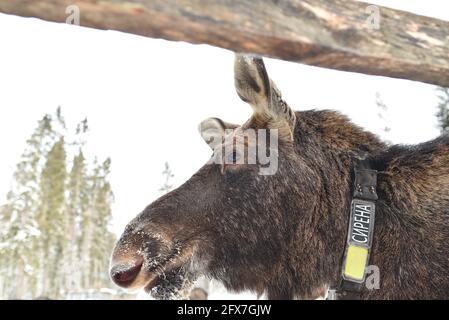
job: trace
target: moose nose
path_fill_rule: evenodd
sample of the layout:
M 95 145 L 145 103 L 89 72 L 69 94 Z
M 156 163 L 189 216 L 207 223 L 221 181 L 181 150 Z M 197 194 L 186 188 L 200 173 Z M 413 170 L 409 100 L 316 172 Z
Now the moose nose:
M 135 280 L 139 273 L 142 267 L 143 263 L 143 258 L 140 258 L 130 264 L 118 264 L 112 267 L 110 272 L 112 280 L 118 285 L 122 287 L 125 287 L 131 284 Z

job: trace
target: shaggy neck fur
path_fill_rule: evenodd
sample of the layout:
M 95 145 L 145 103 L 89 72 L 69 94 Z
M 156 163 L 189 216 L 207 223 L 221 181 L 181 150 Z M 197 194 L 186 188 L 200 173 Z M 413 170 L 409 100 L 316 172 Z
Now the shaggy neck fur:
M 434 298 L 446 298 L 449 291 L 449 278 L 447 272 L 449 265 L 449 250 L 447 244 L 449 240 L 449 136 L 444 136 L 428 143 L 413 147 L 388 146 L 378 140 L 376 136 L 362 130 L 337 113 L 326 111 L 298 112 L 295 133 L 295 147 L 298 155 L 307 166 L 309 181 L 314 181 L 306 195 L 300 191 L 295 196 L 304 199 L 298 201 L 299 213 L 295 236 L 291 241 L 281 267 L 269 287 L 268 296 L 274 299 L 315 298 L 323 294 L 328 287 L 338 284 L 347 233 L 352 186 L 352 163 L 354 158 L 370 158 L 373 168 L 379 171 L 378 193 L 380 198 L 377 204 L 375 228 L 370 264 L 380 268 L 380 290 L 363 290 L 360 298 L 389 299 Z

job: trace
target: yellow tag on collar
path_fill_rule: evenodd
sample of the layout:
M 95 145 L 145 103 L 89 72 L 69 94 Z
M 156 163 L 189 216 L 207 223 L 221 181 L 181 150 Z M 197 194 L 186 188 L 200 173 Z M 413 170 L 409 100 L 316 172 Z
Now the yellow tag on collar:
M 344 269 L 344 276 L 347 278 L 362 282 L 364 280 L 366 264 L 367 264 L 368 250 L 369 249 L 351 244 L 347 247 L 347 251 Z

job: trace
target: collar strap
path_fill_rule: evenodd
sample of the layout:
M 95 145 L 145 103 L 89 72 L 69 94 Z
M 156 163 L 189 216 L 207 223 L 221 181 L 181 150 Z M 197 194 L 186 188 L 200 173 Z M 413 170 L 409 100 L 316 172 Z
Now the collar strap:
M 331 297 L 343 299 L 347 298 L 352 299 L 355 297 L 354 293 L 360 292 L 363 288 L 366 276 L 365 271 L 369 263 L 370 253 L 372 245 L 375 217 L 375 203 L 378 199 L 377 190 L 377 171 L 370 169 L 368 161 L 362 161 L 358 160 L 355 164 L 354 169 L 354 187 L 352 200 L 350 210 L 350 215 L 347 240 L 345 250 L 342 267 L 341 280 L 339 288 L 330 293 Z

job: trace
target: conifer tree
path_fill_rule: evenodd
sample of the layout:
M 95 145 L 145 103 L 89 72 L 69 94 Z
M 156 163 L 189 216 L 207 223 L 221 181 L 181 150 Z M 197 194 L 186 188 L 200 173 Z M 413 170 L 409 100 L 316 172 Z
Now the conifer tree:
M 81 231 L 81 221 L 83 213 L 87 210 L 89 198 L 87 165 L 83 150 L 86 141 L 85 136 L 88 130 L 87 118 L 77 125 L 75 136 L 75 141 L 71 144 L 74 148 L 78 148 L 78 153 L 74 155 L 70 172 L 68 176 L 66 188 L 67 198 L 65 208 L 65 228 L 66 234 L 63 255 L 63 267 L 64 273 L 60 280 L 60 285 L 66 293 L 77 292 L 82 289 L 81 283 L 82 275 L 82 265 L 80 257 Z
M 108 159 L 99 165 L 96 161 L 91 168 L 83 150 L 86 140 L 85 134 L 88 130 L 87 118 L 77 126 L 75 143 L 66 143 L 67 129 L 60 107 L 53 116 L 47 115 L 39 122 L 37 128 L 28 140 L 23 154 L 14 174 L 14 182 L 4 205 L 0 207 L 0 298 L 34 298 L 38 297 L 63 298 L 72 292 L 78 292 L 112 286 L 108 274 L 109 257 L 116 238 L 108 229 L 111 216 L 111 207 L 113 196 L 109 179 L 111 161 Z M 68 154 L 73 155 L 73 160 L 69 165 L 66 160 Z
M 45 271 L 44 284 L 44 295 L 52 297 L 59 297 L 60 292 L 58 280 L 61 275 L 62 270 L 61 266 L 62 260 L 63 246 L 66 242 L 65 217 L 64 219 L 65 211 L 65 183 L 67 175 L 66 164 L 66 155 L 64 138 L 62 136 L 54 145 L 47 156 L 47 160 L 42 171 L 40 182 L 40 204 L 38 212 L 38 223 L 39 229 L 43 231 L 39 243 L 40 247 L 41 257 L 40 261 L 41 267 Z
M 0 266 L 3 276 L 1 281 L 0 296 L 11 298 L 19 298 L 35 294 L 34 290 L 38 281 L 39 256 L 36 251 L 36 240 L 41 234 L 37 222 L 37 213 L 40 170 L 46 155 L 55 137 L 55 133 L 52 126 L 52 119 L 50 115 L 45 115 L 39 122 L 31 137 L 27 140 L 26 147 L 16 168 L 12 187 L 7 196 L 6 203 L 0 210 L 0 221 L 1 225 L 0 240 Z
M 94 224 L 93 236 L 96 240 L 93 242 L 91 256 L 92 262 L 90 275 L 93 288 L 99 288 L 107 286 L 110 280 L 108 273 L 103 271 L 108 270 L 109 264 L 109 255 L 105 255 L 105 252 L 111 253 L 115 242 L 115 237 L 108 229 L 110 223 L 111 213 L 111 205 L 113 201 L 113 195 L 108 178 L 110 172 L 111 160 L 107 159 L 94 170 L 94 176 L 92 180 L 95 181 L 92 187 L 92 199 L 95 213 L 94 220 Z

